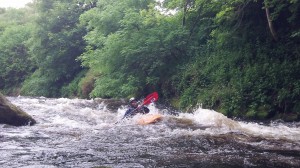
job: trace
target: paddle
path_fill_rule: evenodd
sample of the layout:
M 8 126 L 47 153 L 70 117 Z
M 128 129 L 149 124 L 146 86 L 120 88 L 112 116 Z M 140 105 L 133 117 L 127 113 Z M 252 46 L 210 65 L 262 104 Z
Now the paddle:
M 138 107 L 137 108 L 141 107 L 145 105 L 147 105 L 158 100 L 158 93 L 156 92 L 152 92 L 154 93 L 149 94 L 144 100 L 142 104 Z
M 145 105 L 148 105 L 153 102 L 157 101 L 159 97 L 157 92 L 154 92 L 146 96 L 146 98 L 142 101 L 144 102 L 132 111 L 133 112 L 142 107 Z M 114 124 L 116 124 L 120 121 L 118 121 Z M 126 117 L 124 116 L 122 119 L 123 119 Z

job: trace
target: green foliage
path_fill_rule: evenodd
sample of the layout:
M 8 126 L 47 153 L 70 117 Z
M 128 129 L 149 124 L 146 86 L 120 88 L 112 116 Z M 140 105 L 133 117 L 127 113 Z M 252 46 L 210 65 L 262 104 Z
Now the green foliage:
M 290 64 L 294 61 L 299 62 L 299 52 L 295 44 L 299 41 L 299 24 L 294 21 L 299 17 L 297 14 L 299 3 L 295 1 L 252 1 L 238 0 L 224 1 L 203 0 L 187 1 L 169 0 L 164 2 L 164 7 L 178 10 L 175 15 L 166 15 L 154 10 L 154 3 L 148 3 L 142 6 L 138 5 L 140 1 L 133 2 L 129 1 L 115 2 L 101 1 L 97 3 L 97 7 L 81 15 L 81 23 L 87 26 L 89 31 L 85 38 L 88 45 L 85 52 L 80 58 L 83 64 L 99 74 L 95 82 L 95 88 L 91 93 L 90 97 L 122 97 L 157 88 L 165 98 L 180 100 L 175 102 L 182 108 L 196 107 L 200 102 L 204 107 L 218 110 L 230 116 L 245 116 L 253 118 L 260 118 L 269 117 L 280 111 L 285 112 L 294 108 L 294 104 L 299 96 L 298 89 L 298 78 L 299 64 Z M 273 22 L 282 42 L 277 43 L 272 40 L 267 23 L 264 7 L 271 8 Z M 281 22 L 287 23 L 288 27 L 279 28 Z M 281 80 L 279 76 L 286 76 L 285 81 Z M 295 81 L 292 85 L 288 81 Z
M 79 73 L 78 74 L 74 79 L 73 81 L 69 83 L 62 87 L 60 93 L 61 91 L 61 96 L 64 97 L 76 97 L 80 96 L 83 97 L 82 92 L 81 94 L 80 82 L 81 80 L 84 76 L 86 72 L 87 71 L 83 71 Z
M 50 78 L 49 79 L 46 75 L 42 75 L 42 74 L 43 73 L 38 70 L 34 72 L 29 79 L 25 80 L 24 84 L 22 86 L 21 91 L 22 95 L 33 96 L 44 96 L 46 97 L 59 96 L 59 90 L 57 87 L 53 86 L 53 83 Z M 57 93 L 54 95 L 52 94 Z
M 30 23 L 34 16 L 35 11 L 31 8 L 17 9 L 11 8 L 7 9 L 3 8 L 0 8 L 0 32 L 4 30 L 5 30 L 5 28 L 15 25 L 24 25 Z
M 181 106 L 186 108 L 191 105 L 195 105 L 200 102 L 207 108 L 212 108 L 225 113 L 229 116 L 235 116 L 257 118 L 261 118 L 273 116 L 275 111 L 290 112 L 299 98 L 299 92 L 298 88 L 299 75 L 296 74 L 300 71 L 299 60 L 293 64 L 289 61 L 281 61 L 283 53 L 288 54 L 290 47 L 283 44 L 278 44 L 277 50 L 273 50 L 273 53 L 269 53 L 268 44 L 260 44 L 259 48 L 256 48 L 256 53 L 253 52 L 257 46 L 249 47 L 245 47 L 239 51 L 216 51 L 204 57 L 199 57 L 187 68 L 181 72 L 183 81 L 178 86 L 182 93 L 182 97 Z M 281 48 L 279 46 L 287 46 Z
M 197 30 L 203 32 L 203 27 L 210 27 L 210 38 L 206 38 L 208 42 L 201 45 L 205 47 L 198 48 L 194 46 L 195 56 L 190 62 L 179 67 L 180 71 L 179 75 L 175 75 L 172 81 L 176 87 L 177 92 L 181 93 L 180 100 L 180 108 L 189 108 L 201 104 L 206 108 L 211 108 L 224 113 L 230 116 L 235 116 L 246 117 L 254 119 L 260 119 L 273 116 L 279 113 L 288 113 L 294 110 L 298 101 L 299 103 L 299 92 L 298 87 L 299 75 L 299 51 L 297 46 L 299 39 L 297 35 L 291 37 L 290 33 L 294 31 L 298 31 L 300 26 L 294 22 L 288 22 L 295 16 L 295 7 L 300 3 L 294 4 L 293 9 L 289 2 L 284 2 L 275 4 L 273 14 L 277 12 L 278 16 L 273 20 L 276 26 L 279 22 L 286 22 L 289 27 L 276 27 L 281 38 L 281 42 L 273 42 L 266 26 L 265 13 L 262 9 L 263 5 L 261 2 L 254 2 L 232 1 L 221 6 L 215 3 L 209 13 L 203 13 L 202 16 L 210 15 L 214 22 L 202 22 L 207 24 L 200 25 Z M 196 18 L 193 10 L 190 10 L 187 20 Z M 289 29 L 289 33 L 284 33 L 285 29 Z M 197 34 L 195 28 L 193 33 Z M 285 7 L 280 8 L 280 5 Z
M 73 0 L 68 0 L 63 2 L 59 1 L 51 1 L 41 0 L 36 2 L 38 17 L 35 24 L 34 34 L 29 43 L 31 56 L 36 60 L 39 72 L 34 75 L 26 82 L 33 86 L 31 87 L 46 89 L 46 91 L 40 91 L 36 89 L 37 93 L 48 93 L 42 96 L 54 97 L 60 96 L 59 90 L 67 83 L 71 82 L 74 78 L 81 70 L 80 63 L 75 60 L 83 51 L 85 45 L 82 38 L 85 33 L 84 27 L 78 26 L 79 15 L 85 11 L 80 5 L 77 5 L 77 1 Z M 35 84 L 45 84 L 42 82 L 35 82 L 40 80 L 34 78 L 44 78 L 48 83 L 44 86 L 35 86 Z M 48 86 L 54 89 L 47 90 Z
M 0 58 L 0 87 L 5 93 L 9 94 L 19 94 L 17 93 L 13 93 L 15 89 L 17 89 L 25 79 L 28 76 L 32 73 L 35 67 L 35 64 L 30 57 L 26 44 L 31 35 L 32 23 L 27 23 L 23 20 L 29 18 L 33 15 L 30 10 L 24 10 L 8 9 L 1 13 L 0 16 L 3 20 L 0 21 L 0 51 L 1 49 Z M 26 15 L 25 18 L 22 16 Z
M 145 86 L 156 86 L 163 82 L 166 76 L 174 72 L 170 65 L 174 65 L 181 59 L 179 55 L 184 54 L 183 52 L 186 42 L 187 31 L 182 28 L 178 29 L 178 22 L 171 18 L 166 18 L 161 14 L 152 8 L 147 8 L 152 4 L 144 4 L 145 1 L 138 1 L 134 3 L 131 1 L 126 1 L 110 3 L 103 2 L 96 5 L 99 7 L 87 12 L 81 18 L 82 23 L 88 24 L 88 27 L 92 29 L 85 37 L 89 45 L 86 52 L 81 57 L 83 64 L 100 73 L 101 75 L 96 81 L 94 90 L 91 95 L 93 97 L 122 97 L 142 91 Z M 104 19 L 109 19 L 111 23 L 103 25 Z M 110 19 L 110 13 L 114 13 L 114 18 Z M 101 19 L 100 22 L 95 20 Z
M 95 79 L 100 76 L 98 75 L 100 74 L 96 74 L 98 73 L 91 71 L 93 70 L 88 70 L 85 74 L 85 76 L 80 80 L 79 85 L 78 83 L 80 89 L 79 89 L 81 93 L 80 92 L 81 97 L 86 98 L 90 98 L 90 94 L 94 88 Z
M 206 108 L 211 108 L 230 116 L 236 116 L 254 119 L 259 119 L 292 114 L 292 118 L 299 116 L 300 84 L 299 74 L 300 68 L 300 33 L 299 10 L 300 2 L 296 0 L 230 0 L 226 1 L 206 0 L 165 0 L 160 7 L 164 7 L 161 11 L 174 10 L 173 15 L 158 11 L 158 2 L 151 0 L 124 0 L 120 1 L 100 0 L 77 0 L 55 1 L 37 0 L 27 13 L 36 14 L 37 19 L 21 18 L 23 11 L 15 10 L 8 11 L 0 9 L 0 47 L 1 51 L 0 64 L 1 79 L 0 87 L 3 88 L 13 83 L 20 84 L 28 75 L 33 74 L 23 83 L 22 94 L 37 96 L 57 97 L 62 96 L 91 98 L 96 97 L 111 98 L 135 96 L 142 96 L 154 90 L 159 91 L 160 97 L 184 110 L 190 110 L 194 107 L 201 105 Z M 267 13 L 271 20 L 267 20 Z M 20 62 L 27 62 L 23 66 Z

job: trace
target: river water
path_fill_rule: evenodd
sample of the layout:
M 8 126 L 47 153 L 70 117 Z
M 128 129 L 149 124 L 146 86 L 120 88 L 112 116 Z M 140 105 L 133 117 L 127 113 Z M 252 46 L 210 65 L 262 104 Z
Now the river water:
M 40 168 L 73 167 L 84 168 L 88 167 L 139 168 L 158 168 L 162 167 L 181 168 L 192 167 L 199 168 L 214 167 L 218 168 L 247 167 L 300 167 L 300 122 L 288 123 L 277 121 L 266 123 L 257 123 L 232 120 L 221 114 L 214 111 L 200 108 L 195 110 L 193 114 L 181 113 L 177 115 L 170 115 L 166 109 L 159 109 L 150 104 L 151 113 L 164 112 L 164 117 L 160 122 L 149 125 L 137 125 L 136 120 L 139 116 L 119 122 L 126 110 L 124 106 L 115 111 L 109 111 L 104 104 L 98 104 L 93 100 L 59 98 L 61 99 L 17 97 L 7 97 L 11 102 L 21 108 L 36 119 L 38 123 L 34 126 L 16 127 L 0 124 L 0 167 L 31 168 Z

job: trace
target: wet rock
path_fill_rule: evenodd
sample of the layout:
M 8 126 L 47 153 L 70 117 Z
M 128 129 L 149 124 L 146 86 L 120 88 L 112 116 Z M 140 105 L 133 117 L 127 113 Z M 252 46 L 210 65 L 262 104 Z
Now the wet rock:
M 29 115 L 21 109 L 11 103 L 0 93 L 0 123 L 2 124 L 6 124 L 16 126 L 32 125 L 36 124 L 36 121 Z
M 120 107 L 128 104 L 126 100 L 122 99 L 104 99 L 98 98 L 94 100 L 95 102 L 95 103 L 99 104 L 103 103 L 105 104 L 107 109 L 111 111 L 117 111 Z
M 281 113 L 276 115 L 271 119 L 274 120 L 281 120 L 285 122 L 295 122 L 300 121 L 300 114 L 288 113 Z

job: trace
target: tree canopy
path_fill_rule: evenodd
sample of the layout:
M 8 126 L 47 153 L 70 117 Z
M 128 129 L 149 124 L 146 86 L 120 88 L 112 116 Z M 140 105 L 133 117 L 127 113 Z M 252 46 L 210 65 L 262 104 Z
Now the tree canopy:
M 74 96 L 88 98 L 100 97 L 105 98 L 115 98 L 144 95 L 155 90 L 160 92 L 163 102 L 187 111 L 201 104 L 204 108 L 211 108 L 230 116 L 236 116 L 256 119 L 274 117 L 284 115 L 300 117 L 300 75 L 300 54 L 299 47 L 300 41 L 299 0 L 230 0 L 226 1 L 206 0 L 166 0 L 162 1 L 148 0 L 118 0 L 114 1 L 106 0 L 76 0 L 57 1 L 35 0 L 33 4 L 23 9 L 0 9 L 0 16 L 0 47 L 2 52 L 0 58 L 0 68 L 0 88 L 8 93 L 12 90 L 21 90 L 21 94 L 36 96 L 59 97 L 63 96 L 70 97 Z

